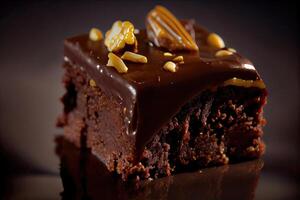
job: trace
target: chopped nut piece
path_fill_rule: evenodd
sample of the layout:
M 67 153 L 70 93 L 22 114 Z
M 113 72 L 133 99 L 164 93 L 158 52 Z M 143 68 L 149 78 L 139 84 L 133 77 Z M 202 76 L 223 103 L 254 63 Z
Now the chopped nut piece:
M 110 30 L 106 32 L 105 36 L 105 40 L 104 42 L 109 51 L 116 52 L 124 48 L 126 44 L 127 45 L 131 45 L 135 46 L 137 45 L 137 41 L 135 36 L 134 33 L 134 27 L 132 23 L 128 21 L 120 22 L 122 21 L 116 21 Z
M 218 57 L 228 56 L 233 54 L 233 52 L 226 50 L 220 50 L 216 52 L 215 56 Z
M 225 46 L 225 44 L 223 40 L 220 36 L 215 33 L 211 33 L 211 35 L 210 33 L 207 39 L 207 42 L 212 46 L 218 48 L 224 48 Z
M 184 60 L 183 57 L 184 56 L 178 56 L 174 58 L 173 61 L 176 62 L 180 62 Z
M 128 70 L 127 66 L 125 64 L 122 59 L 113 53 L 109 53 L 108 56 L 109 60 L 108 61 L 107 66 L 113 67 L 120 73 L 126 73 Z
M 126 60 L 139 63 L 147 63 L 147 57 L 146 57 L 142 55 L 127 51 L 120 57 L 124 60 Z
M 101 31 L 100 30 L 96 28 L 92 28 L 89 33 L 89 38 L 93 41 L 99 41 L 103 39 L 103 36 Z
M 169 50 L 169 51 L 180 50 L 199 51 L 198 47 L 196 43 L 192 37 L 186 30 L 177 18 L 168 10 L 162 6 L 157 6 L 149 12 L 146 19 L 146 23 L 147 33 L 149 40 L 153 42 L 156 46 L 165 48 Z
M 164 54 L 163 55 L 167 57 L 169 57 L 173 56 L 173 54 L 169 52 L 164 52 Z
M 232 52 L 235 53 L 237 52 L 235 49 L 231 48 L 227 48 L 227 50 Z
M 181 61 L 176 64 L 184 64 L 184 61 Z
M 96 87 L 96 82 L 92 79 L 90 79 L 89 84 L 91 87 Z
M 169 61 L 165 63 L 163 67 L 163 69 L 164 69 L 171 72 L 176 72 L 176 64 L 174 62 L 170 61 Z

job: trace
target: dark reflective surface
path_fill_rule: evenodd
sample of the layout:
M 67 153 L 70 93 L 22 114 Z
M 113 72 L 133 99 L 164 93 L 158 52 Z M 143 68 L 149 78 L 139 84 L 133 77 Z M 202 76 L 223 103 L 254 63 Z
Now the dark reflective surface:
M 1 180 L 6 177 L 5 188 L 4 199 L 61 199 L 65 200 L 74 199 L 90 200 L 95 199 L 202 199 L 245 199 L 249 200 L 256 199 L 297 199 L 298 189 L 293 180 L 282 177 L 277 174 L 271 173 L 264 171 L 264 161 L 261 159 L 240 163 L 223 166 L 204 169 L 189 173 L 184 173 L 169 177 L 166 177 L 150 181 L 133 182 L 125 183 L 113 174 L 109 173 L 103 164 L 96 157 L 87 151 L 81 151 L 72 144 L 63 139 L 64 138 L 60 136 L 55 138 L 56 147 L 51 156 L 55 156 L 60 159 L 59 169 L 59 174 L 34 173 L 10 176 L 2 175 Z
M 81 152 L 72 145 L 59 137 L 57 145 L 57 152 L 61 159 L 61 163 L 60 174 L 62 179 L 64 190 L 62 193 L 62 199 L 97 199 L 100 197 L 103 199 L 233 199 L 253 199 L 255 195 L 255 191 L 263 164 L 263 160 L 256 160 L 243 163 L 206 169 L 191 173 L 186 173 L 150 181 L 143 181 L 135 183 L 125 183 L 121 180 L 111 175 L 97 158 L 88 152 Z
M 102 2 L 98 1 L 80 2 L 45 1 L 37 2 L 25 2 L 7 1 L 0 4 L 0 189 L 0 199 L 5 194 L 5 199 L 61 199 L 60 193 L 64 191 L 59 169 L 60 163 L 59 157 L 54 154 L 55 145 L 54 135 L 62 131 L 55 128 L 55 120 L 62 108 L 58 100 L 64 91 L 61 84 L 62 70 L 61 71 L 63 39 L 71 35 L 87 32 L 90 28 L 95 26 L 106 31 L 116 19 L 127 19 L 133 22 L 139 28 L 144 27 L 144 16 L 154 5 L 161 3 L 169 8 L 180 18 L 193 18 L 206 27 L 222 35 L 227 45 L 234 48 L 247 57 L 253 62 L 266 83 L 269 93 L 269 99 L 265 111 L 265 115 L 268 121 L 264 137 L 267 147 L 263 168 L 255 190 L 255 199 L 297 199 L 299 195 L 299 131 L 300 92 L 299 81 L 299 32 L 298 7 L 290 1 L 253 1 L 249 2 L 227 1 L 179 1 L 169 2 L 147 1 Z M 185 185 L 180 186 L 181 181 L 172 183 L 170 187 L 154 186 L 156 182 L 166 184 L 169 178 L 156 181 L 150 184 L 145 191 L 152 191 L 149 196 L 166 198 L 165 193 L 170 197 L 184 197 L 190 194 L 184 190 L 204 193 L 215 189 L 209 186 L 206 177 L 215 177 L 215 184 L 219 174 L 232 174 L 230 165 L 228 171 L 223 173 L 218 169 L 211 169 L 211 173 L 200 174 L 196 173 L 177 175 L 183 179 L 191 179 L 195 176 L 197 180 L 191 182 L 196 186 L 186 189 Z M 215 198 L 233 194 L 231 184 L 222 185 L 222 191 Z M 163 195 L 156 187 L 167 188 Z M 112 182 L 108 179 L 106 189 Z M 244 191 L 249 194 L 251 187 Z M 204 177 L 203 183 L 199 177 Z M 169 179 L 177 179 L 177 176 Z M 223 178 L 224 184 L 227 179 Z M 197 196 L 193 199 L 201 198 Z

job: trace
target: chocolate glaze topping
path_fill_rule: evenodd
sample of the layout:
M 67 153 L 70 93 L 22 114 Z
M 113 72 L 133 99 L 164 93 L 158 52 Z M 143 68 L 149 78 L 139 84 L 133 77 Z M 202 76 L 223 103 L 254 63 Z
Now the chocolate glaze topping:
M 186 29 L 194 38 L 199 48 L 199 51 L 189 51 L 175 52 L 176 55 L 182 55 L 184 58 L 184 64 L 179 65 L 177 72 L 173 73 L 163 70 L 163 64 L 173 58 L 163 56 L 165 51 L 149 44 L 146 31 L 142 30 L 136 35 L 138 42 L 138 53 L 148 57 L 148 63 L 144 64 L 128 62 L 125 62 L 128 67 L 128 73 L 123 74 L 119 74 L 114 68 L 105 66 L 108 60 L 107 56 L 109 52 L 102 41 L 94 42 L 90 40 L 88 34 L 82 35 L 67 39 L 65 42 L 65 61 L 73 63 L 77 66 L 83 67 L 96 82 L 99 87 L 109 96 L 119 99 L 124 109 L 124 122 L 127 129 L 127 134 L 131 137 L 135 137 L 137 151 L 141 151 L 158 130 L 176 114 L 182 106 L 202 91 L 208 89 L 213 89 L 221 85 L 227 80 L 235 77 L 239 79 L 250 80 L 261 80 L 257 72 L 251 62 L 237 53 L 229 56 L 219 57 L 215 57 L 216 49 L 208 45 L 206 41 L 209 32 L 197 25 L 193 25 L 192 21 L 182 22 Z

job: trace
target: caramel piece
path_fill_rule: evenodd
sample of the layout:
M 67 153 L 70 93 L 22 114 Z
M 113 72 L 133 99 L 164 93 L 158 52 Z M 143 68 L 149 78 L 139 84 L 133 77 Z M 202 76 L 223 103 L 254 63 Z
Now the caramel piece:
M 158 47 L 162 47 L 169 50 L 169 51 L 182 50 L 198 51 L 198 47 L 192 37 L 185 29 L 176 17 L 169 11 L 164 7 L 160 6 L 156 6 L 155 8 L 148 13 L 146 21 L 147 33 L 149 39 Z

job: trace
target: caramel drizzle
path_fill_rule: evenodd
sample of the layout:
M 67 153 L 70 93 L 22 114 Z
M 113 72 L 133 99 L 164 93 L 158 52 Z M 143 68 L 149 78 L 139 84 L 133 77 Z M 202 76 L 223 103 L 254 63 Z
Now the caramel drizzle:
M 154 34 L 149 34 L 152 38 L 155 45 L 169 49 L 170 51 L 175 50 L 189 50 L 198 51 L 198 47 L 192 37 L 185 29 L 176 17 L 168 10 L 162 6 L 157 6 L 151 11 L 150 11 L 147 17 L 147 21 Z
M 265 89 L 266 87 L 263 81 L 261 80 L 245 80 L 236 78 L 232 78 L 232 79 L 227 80 L 224 82 L 224 86 L 232 85 L 237 86 L 249 88 L 250 87 L 256 87 L 261 89 Z

